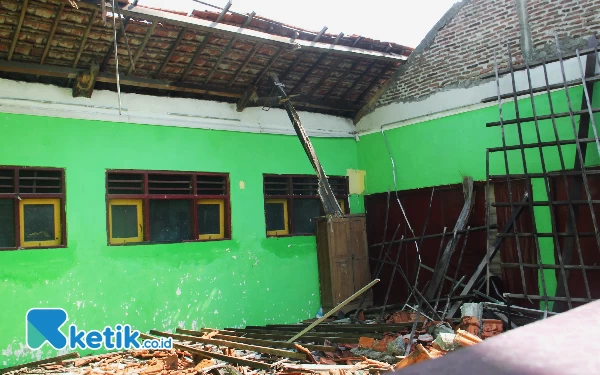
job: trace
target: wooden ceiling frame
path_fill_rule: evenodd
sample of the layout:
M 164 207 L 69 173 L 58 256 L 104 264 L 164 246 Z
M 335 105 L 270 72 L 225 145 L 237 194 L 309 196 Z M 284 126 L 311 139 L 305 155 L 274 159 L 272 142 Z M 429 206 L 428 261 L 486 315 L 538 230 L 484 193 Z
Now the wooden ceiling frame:
M 132 32 L 137 40 L 143 37 L 135 52 L 120 72 L 122 85 L 230 98 L 238 98 L 238 110 L 256 105 L 249 102 L 258 89 L 261 97 L 269 87 L 262 79 L 273 69 L 280 74 L 281 82 L 288 81 L 291 75 L 300 78 L 288 83 L 290 96 L 302 89 L 311 93 L 294 99 L 294 104 L 299 107 L 322 109 L 331 112 L 357 112 L 359 103 L 365 99 L 381 79 L 405 58 L 373 50 L 357 48 L 338 44 L 344 36 L 340 33 L 333 41 L 320 42 L 318 36 L 311 41 L 297 39 L 298 35 L 291 38 L 247 28 L 254 17 L 254 12 L 236 26 L 143 7 L 122 4 L 116 36 L 118 43 Z M 18 38 L 31 29 L 25 21 L 37 3 L 24 0 L 21 8 L 12 12 L 14 18 L 19 17 L 10 42 L 8 58 L 0 62 L 0 71 L 71 79 L 90 73 L 91 69 L 80 64 L 84 51 L 91 52 L 93 43 L 93 59 L 101 63 L 96 82 L 116 83 L 114 67 L 109 64 L 114 53 L 114 32 L 104 35 L 107 30 L 112 32 L 112 25 L 103 28 L 96 22 L 101 9 L 99 0 L 83 0 L 79 2 L 80 8 L 78 23 L 83 33 L 73 34 L 69 39 L 75 41 L 74 54 L 57 57 L 49 65 L 45 64 L 53 43 L 60 42 L 66 37 L 57 31 L 64 17 L 73 13 L 66 2 L 51 2 L 47 8 L 56 15 L 47 21 L 51 27 L 45 31 L 48 37 L 36 47 L 43 49 L 39 65 L 28 62 L 9 64 L 16 52 L 17 60 L 22 60 L 22 42 Z M 178 31 L 176 39 L 161 32 L 155 36 L 156 28 L 161 25 Z M 336 60 L 351 55 L 353 62 L 343 69 Z M 143 66 L 154 64 L 150 69 L 142 69 L 137 77 L 132 75 L 141 59 Z M 337 92 L 344 84 L 350 85 L 339 98 L 331 99 L 330 95 Z M 214 64 L 195 65 L 203 54 L 211 56 L 206 59 Z M 306 82 L 316 70 L 321 73 L 316 84 Z M 190 43 L 183 42 L 186 32 L 194 32 L 196 36 Z M 296 52 L 294 57 L 281 62 L 283 54 Z M 362 73 L 352 71 L 365 63 L 369 64 Z M 215 34 L 227 41 L 222 45 L 214 40 Z M 155 38 L 161 47 L 148 48 Z M 326 93 L 317 100 L 313 96 L 320 90 Z M 91 34 L 102 33 L 99 44 Z M 358 99 L 349 102 L 348 97 L 358 95 Z M 128 23 L 137 26 L 126 32 Z M 160 57 L 167 47 L 169 51 L 164 58 Z M 65 71 L 63 63 L 73 68 Z M 199 35 L 205 35 L 201 42 L 197 41 Z M 241 81 L 251 83 L 242 88 Z M 227 63 L 231 68 L 221 69 Z M 177 64 L 173 59 L 177 51 Z M 336 81 L 331 80 L 335 75 L 339 77 Z M 357 92 L 356 87 L 365 87 Z M 239 43 L 245 43 L 244 47 L 239 47 Z M 355 81 L 348 77 L 358 77 Z M 60 86 L 66 83 L 57 81 Z
M 213 34 L 212 33 L 208 33 L 204 35 L 204 38 L 201 43 L 197 48 L 192 57 L 192 58 L 186 67 L 180 79 L 179 80 L 180 82 L 184 81 L 194 67 L 195 64 L 197 60 L 204 51 L 205 48 Z
M 82 35 L 82 40 L 72 67 L 75 68 L 77 67 L 79 60 L 83 51 L 85 47 L 86 42 L 90 32 L 93 26 L 93 24 L 98 14 L 98 10 L 93 10 L 89 21 L 83 36 Z
M 143 53 L 147 44 L 155 30 L 158 24 L 158 22 L 154 21 L 149 27 L 143 39 L 141 44 L 137 48 L 133 58 L 133 64 L 129 67 L 128 72 L 129 76 L 131 74 L 134 69 L 135 71 L 135 66 L 142 53 Z
M 15 31 L 8 54 L 7 61 L 11 61 L 13 55 L 16 48 L 16 47 L 25 16 L 29 1 L 30 0 L 24 0 L 19 18 Z
M 326 79 L 323 79 L 316 85 L 315 89 L 310 93 L 312 97 L 319 89 L 321 84 L 331 77 L 332 73 L 335 71 L 340 71 L 343 73 L 333 86 L 329 88 L 327 92 L 322 96 L 326 97 L 330 95 L 328 94 L 334 93 L 339 87 L 344 80 L 345 76 L 345 73 L 353 71 L 354 69 L 362 63 L 364 59 L 360 58 L 357 58 L 351 67 L 343 70 L 335 69 L 330 68 Z
M 370 83 L 362 92 L 360 95 L 354 102 L 356 104 L 360 103 L 364 98 L 373 88 L 376 83 L 383 78 L 383 77 L 388 71 L 388 67 L 384 66 L 381 70 Z
M 48 38 L 39 64 L 43 65 L 48 54 L 50 49 L 52 40 L 53 40 L 59 23 L 60 23 L 60 19 L 64 11 L 64 10 L 66 3 L 62 2 L 58 8 L 57 14 L 55 18 Z
M 175 40 L 168 53 L 162 63 L 158 71 L 154 76 L 155 79 L 159 79 L 164 70 L 169 63 L 173 55 L 179 46 L 183 38 L 184 33 L 186 32 L 186 28 L 182 27 L 179 32 L 176 39 Z

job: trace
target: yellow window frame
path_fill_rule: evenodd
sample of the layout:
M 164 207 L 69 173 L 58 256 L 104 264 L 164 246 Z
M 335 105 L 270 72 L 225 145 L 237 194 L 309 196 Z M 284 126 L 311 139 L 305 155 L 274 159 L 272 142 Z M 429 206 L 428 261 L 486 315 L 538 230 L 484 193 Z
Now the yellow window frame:
M 224 215 L 225 211 L 224 209 L 225 203 L 224 199 L 199 199 L 197 202 L 198 205 L 210 205 L 219 204 L 219 233 L 209 234 L 199 234 L 198 237 L 199 240 L 204 240 L 225 239 L 225 220 Z
M 54 199 L 23 199 L 19 201 L 20 231 L 20 247 L 26 248 L 37 247 L 43 247 L 58 246 L 62 244 L 61 219 L 61 213 L 60 209 L 61 205 L 61 201 L 58 197 Z M 49 204 L 54 206 L 54 228 L 55 240 L 41 241 L 25 241 L 25 228 L 24 221 L 25 223 L 24 206 L 27 205 L 47 205 Z
M 143 242 L 143 233 L 144 226 L 142 204 L 142 199 L 109 199 L 109 240 L 110 244 L 123 244 L 128 243 Z M 137 206 L 137 211 L 138 233 L 136 237 L 124 238 L 113 238 L 112 231 L 113 224 L 112 207 L 114 206 Z
M 270 236 L 288 235 L 289 234 L 288 213 L 288 200 L 286 199 L 266 199 L 265 201 L 265 206 L 267 205 L 266 204 L 283 204 L 284 208 L 284 228 L 283 230 L 279 230 L 267 231 L 267 235 Z M 266 210 L 266 206 L 265 208 L 265 212 Z
M 342 213 L 346 213 L 345 207 L 346 203 L 346 200 L 344 199 L 338 199 L 338 203 L 341 209 Z

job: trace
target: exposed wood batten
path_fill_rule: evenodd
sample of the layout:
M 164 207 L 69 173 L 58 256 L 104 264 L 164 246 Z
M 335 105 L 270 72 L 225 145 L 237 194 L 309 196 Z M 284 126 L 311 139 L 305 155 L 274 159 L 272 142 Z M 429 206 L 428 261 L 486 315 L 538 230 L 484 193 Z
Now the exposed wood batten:
M 225 16 L 232 5 L 232 4 L 231 0 L 229 0 L 225 7 L 223 8 L 216 21 L 214 22 L 218 23 L 221 22 L 224 17 Z
M 10 48 L 8 54 L 7 60 L 9 61 L 11 60 L 15 50 L 23 23 L 26 13 L 27 8 L 28 6 L 29 0 L 25 0 L 22 5 L 21 11 L 18 23 L 16 27 L 15 34 L 13 37 Z
M 314 41 L 300 40 L 291 41 L 289 37 L 279 36 L 246 28 L 242 28 L 224 24 L 162 11 L 138 6 L 128 8 L 121 8 L 123 16 L 142 19 L 149 21 L 165 22 L 177 26 L 208 32 L 213 32 L 232 37 L 236 36 L 255 41 L 266 41 L 283 46 L 293 47 L 322 52 L 329 51 L 353 56 L 360 55 L 379 60 L 393 60 L 404 61 L 408 57 L 382 52 L 363 49 L 350 46 L 345 46 L 339 45 L 335 46 L 330 43 L 322 43 Z M 82 8 L 99 7 L 99 1 L 95 0 L 83 0 L 79 3 Z

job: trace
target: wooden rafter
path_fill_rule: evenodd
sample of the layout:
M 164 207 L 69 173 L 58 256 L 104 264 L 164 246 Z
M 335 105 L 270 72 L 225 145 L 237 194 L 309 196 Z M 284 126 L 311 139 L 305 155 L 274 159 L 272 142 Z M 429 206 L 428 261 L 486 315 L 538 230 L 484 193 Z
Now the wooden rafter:
M 193 68 L 195 64 L 195 63 L 200 56 L 204 50 L 210 39 L 213 33 L 209 33 L 204 36 L 204 37 L 203 41 L 201 43 L 197 48 L 192 58 L 188 64 L 184 72 L 179 80 L 180 82 L 185 80 L 185 79 L 189 74 Z
M 14 53 L 20 32 L 22 27 L 29 1 L 30 0 L 24 0 L 22 7 L 21 12 L 18 23 L 16 27 L 15 34 L 12 41 L 9 51 L 7 59 L 9 61 L 11 60 Z
M 120 76 L 120 85 L 158 89 L 163 90 L 220 96 L 234 98 L 239 98 L 243 94 L 242 90 L 228 89 L 197 84 L 175 82 L 164 80 L 137 77 L 133 76 Z M 59 66 L 44 65 L 20 62 L 4 61 L 0 60 L 0 71 L 4 72 L 36 75 L 70 79 L 77 78 L 81 73 L 89 71 L 86 69 Z M 97 82 L 116 83 L 116 76 L 110 72 L 98 73 Z
M 368 86 L 355 101 L 354 103 L 357 104 L 361 102 L 370 91 L 377 83 L 386 73 L 388 70 L 388 68 L 392 68 L 392 64 L 387 64 L 389 65 L 384 66 L 376 77 L 372 80 Z
M 227 13 L 230 8 L 232 5 L 232 4 L 231 0 L 229 0 L 225 7 L 223 8 L 216 21 L 214 22 L 218 23 L 221 22 L 221 21 Z
M 135 67 L 135 65 L 143 52 L 154 31 L 156 28 L 158 23 L 157 22 L 153 22 L 148 29 L 141 44 L 139 45 L 133 58 L 133 64 L 129 67 L 128 72 L 128 74 L 131 74 Z
M 255 45 L 241 65 L 237 70 L 234 76 L 229 82 L 226 86 L 231 87 L 233 84 L 239 77 L 250 61 L 255 55 L 258 50 L 262 47 L 263 43 L 258 42 Z
M 111 40 L 111 44 L 110 44 L 102 62 L 100 70 L 101 72 L 105 72 L 108 65 L 109 59 L 110 61 L 111 56 L 114 56 L 114 48 L 113 46 L 114 40 Z M 131 18 L 127 17 L 126 16 L 124 20 L 118 19 L 119 22 L 123 22 L 123 30 L 126 28 Z M 120 27 L 117 31 L 117 43 L 120 38 L 121 38 L 122 34 Z
M 80 58 L 85 46 L 88 37 L 93 25 L 93 23 L 97 16 L 98 12 L 98 10 L 93 10 L 88 24 L 85 31 L 79 48 L 75 59 L 73 65 L 74 68 L 77 67 Z
M 213 76 L 216 71 L 224 58 L 231 49 L 235 43 L 238 37 L 233 37 L 231 40 L 222 52 L 211 70 L 204 83 L 207 84 Z M 241 28 L 246 28 L 250 23 L 255 16 L 255 12 L 253 12 L 247 16 Z M 231 1 L 227 3 L 230 8 L 231 5 Z
M 302 84 L 305 80 L 314 70 L 317 66 L 319 66 L 322 61 L 326 58 L 328 54 L 326 53 L 321 53 L 316 62 L 312 64 L 308 70 L 303 74 L 297 84 L 292 87 L 288 92 L 288 96 L 294 93 Z
M 344 80 L 346 71 L 347 72 L 352 72 L 356 67 L 362 63 L 362 59 L 357 59 L 352 65 L 350 68 L 343 70 L 342 74 L 338 80 L 324 95 L 324 97 L 327 97 L 330 93 L 334 93 L 339 87 Z M 319 89 L 322 82 L 319 82 L 311 94 L 311 96 L 315 94 L 318 89 Z M 333 69 L 331 69 L 327 78 L 329 78 L 333 72 Z M 322 81 L 324 82 L 325 80 Z
M 343 98 L 355 88 L 364 78 L 366 76 L 370 73 L 371 69 L 375 66 L 376 62 L 374 59 L 365 69 L 365 70 L 354 82 L 346 91 L 339 96 Z
M 222 61 L 226 55 L 230 51 L 234 44 L 236 40 L 236 38 L 232 38 L 230 42 L 225 47 L 217 60 L 214 64 L 212 68 L 204 82 L 204 83 L 208 83 L 211 79 L 217 70 Z
M 121 9 L 122 14 L 127 17 L 131 17 L 137 19 L 142 19 L 151 22 L 159 22 L 192 30 L 197 30 L 203 32 L 211 32 L 247 40 L 272 43 L 280 47 L 295 48 L 299 45 L 302 49 L 317 52 L 333 51 L 337 54 L 352 56 L 361 56 L 384 61 L 399 60 L 406 60 L 406 57 L 388 54 L 383 52 L 353 47 L 343 46 L 334 46 L 330 43 L 324 43 L 299 39 L 292 42 L 290 38 L 250 29 L 206 20 L 143 7 L 144 6 L 130 6 Z M 99 4 L 90 4 L 91 0 L 78 2 L 79 8 L 99 8 Z
M 237 111 L 241 112 L 246 108 L 249 102 L 248 98 L 249 99 L 254 91 L 256 86 L 264 76 L 268 72 L 272 66 L 281 56 L 287 50 L 285 47 L 281 47 L 268 64 L 263 69 L 261 72 L 253 82 L 253 83 L 248 86 L 242 95 L 240 100 L 237 104 Z
M 280 82 L 284 83 L 287 79 L 289 75 L 306 55 L 308 53 L 306 52 L 299 51 L 297 56 L 283 74 L 279 76 Z
M 158 79 L 170 61 L 174 53 L 179 46 L 185 32 L 185 28 L 182 27 L 178 34 L 178 35 L 169 52 L 166 57 L 163 61 L 160 68 L 154 77 Z
M 65 7 L 65 3 L 64 2 L 60 4 L 60 5 L 50 33 L 45 46 L 40 62 L 43 65 L 47 56 L 49 52 L 50 46 L 55 34 L 63 12 Z

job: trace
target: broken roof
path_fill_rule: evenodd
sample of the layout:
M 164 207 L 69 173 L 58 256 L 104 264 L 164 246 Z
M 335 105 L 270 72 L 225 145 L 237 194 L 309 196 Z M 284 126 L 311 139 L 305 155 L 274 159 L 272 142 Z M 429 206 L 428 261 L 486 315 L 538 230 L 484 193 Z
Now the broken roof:
M 307 31 L 251 14 L 245 15 L 223 11 L 219 12 L 195 10 L 190 14 L 146 7 L 120 1 L 122 17 L 117 18 L 118 61 L 122 90 L 144 94 L 177 96 L 220 101 L 237 102 L 240 110 L 247 106 L 262 105 L 251 98 L 269 97 L 272 87 L 267 73 L 275 73 L 285 85 L 289 95 L 295 95 L 294 104 L 300 109 L 351 117 L 381 88 L 412 51 L 409 47 L 353 35 L 349 36 Z M 101 66 L 95 88 L 114 90 L 116 82 L 112 19 L 108 17 L 105 25 L 99 0 L 77 1 L 78 9 L 71 6 L 67 0 L 3 0 L 0 4 L 0 77 L 72 86 L 72 79 L 89 70 L 94 61 Z M 126 47 L 126 39 L 132 52 L 130 57 Z M 125 33 L 119 29 L 121 20 Z

